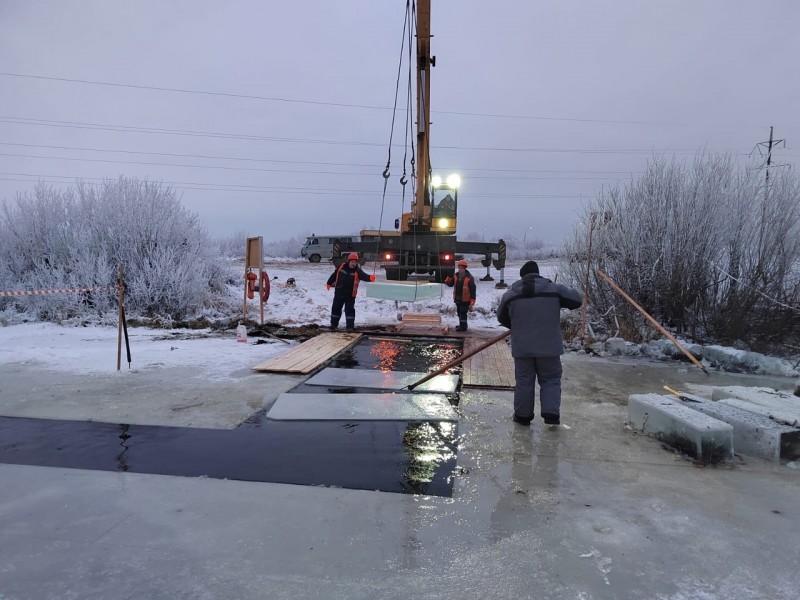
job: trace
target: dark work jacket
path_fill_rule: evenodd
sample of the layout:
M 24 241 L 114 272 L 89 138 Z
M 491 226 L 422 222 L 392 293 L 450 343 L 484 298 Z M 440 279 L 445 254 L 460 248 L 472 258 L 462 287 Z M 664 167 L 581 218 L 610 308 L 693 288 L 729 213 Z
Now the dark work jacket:
M 578 291 L 553 282 L 537 274 L 528 274 L 514 284 L 502 297 L 497 313 L 500 324 L 512 330 L 511 343 L 512 356 L 516 358 L 531 357 L 549 357 L 563 354 L 563 341 L 560 323 L 560 308 L 574 309 L 581 307 L 583 300 L 582 295 Z
M 469 270 L 465 269 L 465 274 L 462 280 L 459 276 L 458 270 L 455 272 L 454 276 L 450 276 L 445 279 L 445 284 L 454 288 L 453 293 L 454 302 L 468 303 L 476 299 L 476 287 L 474 279 Z
M 351 297 L 355 298 L 357 295 L 359 280 L 373 281 L 375 277 L 368 274 L 358 265 L 353 269 L 350 268 L 348 262 L 344 262 L 327 280 L 327 284 L 335 287 L 335 295 L 347 298 Z

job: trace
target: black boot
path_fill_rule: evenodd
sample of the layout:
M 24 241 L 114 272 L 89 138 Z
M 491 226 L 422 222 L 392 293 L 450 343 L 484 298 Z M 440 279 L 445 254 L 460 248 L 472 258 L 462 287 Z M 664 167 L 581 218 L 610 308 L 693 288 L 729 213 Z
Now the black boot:
M 544 420 L 545 424 L 552 425 L 560 425 L 560 414 L 552 413 L 542 413 L 542 417 Z
M 516 414 L 512 415 L 512 420 L 517 423 L 524 426 L 530 426 L 531 422 L 533 419 L 533 417 L 521 417 Z

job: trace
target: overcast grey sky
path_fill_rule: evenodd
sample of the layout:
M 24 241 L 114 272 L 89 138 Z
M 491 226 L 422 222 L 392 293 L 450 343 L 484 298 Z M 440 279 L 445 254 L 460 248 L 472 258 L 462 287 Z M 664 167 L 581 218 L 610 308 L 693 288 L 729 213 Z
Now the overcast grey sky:
M 275 240 L 308 233 L 349 233 L 381 225 L 382 194 L 406 0 L 179 1 L 145 0 L 0 0 L 0 199 L 10 199 L 42 178 L 60 187 L 78 177 L 90 180 L 127 175 L 173 183 L 187 208 L 199 214 L 213 235 L 243 232 Z M 760 158 L 747 156 L 768 137 L 770 124 L 787 145 L 773 153 L 774 163 L 796 165 L 800 140 L 800 35 L 800 3 L 795 0 L 607 0 L 493 0 L 432 0 L 432 54 L 438 57 L 431 84 L 431 156 L 435 174 L 461 173 L 459 234 L 530 237 L 557 244 L 578 219 L 581 205 L 604 187 L 635 177 L 655 153 L 690 160 L 700 150 L 731 153 L 756 166 Z M 397 112 L 391 173 L 382 226 L 390 229 L 401 208 L 399 177 L 403 168 L 405 115 Z

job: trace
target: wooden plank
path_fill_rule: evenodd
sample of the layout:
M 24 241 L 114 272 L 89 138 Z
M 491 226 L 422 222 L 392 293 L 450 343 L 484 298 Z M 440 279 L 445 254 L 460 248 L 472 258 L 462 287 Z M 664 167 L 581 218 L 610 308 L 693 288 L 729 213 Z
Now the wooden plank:
M 363 334 L 357 333 L 345 333 L 327 332 L 310 339 L 296 347 L 250 368 L 255 371 L 302 373 L 309 373 L 324 362 L 357 342 Z
M 399 332 L 406 328 L 423 329 L 430 331 L 447 332 L 448 327 L 442 327 L 442 321 L 441 314 L 435 313 L 405 313 L 396 328 Z
M 467 359 L 464 363 L 462 377 L 462 387 L 500 389 L 513 389 L 515 384 L 513 357 L 506 342 L 501 341 Z M 467 353 L 486 341 L 478 338 L 465 338 L 463 352 Z
M 403 322 L 428 323 L 441 323 L 441 314 L 425 313 L 404 313 L 402 320 Z

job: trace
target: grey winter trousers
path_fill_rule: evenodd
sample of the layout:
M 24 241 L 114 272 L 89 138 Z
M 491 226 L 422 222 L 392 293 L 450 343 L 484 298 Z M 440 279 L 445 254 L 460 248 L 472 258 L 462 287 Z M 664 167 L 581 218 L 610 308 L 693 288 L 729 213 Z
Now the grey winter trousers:
M 514 358 L 515 366 L 514 412 L 517 416 L 531 419 L 534 415 L 535 385 L 538 378 L 540 389 L 540 414 L 560 415 L 562 366 L 560 356 L 553 357 L 521 358 Z

